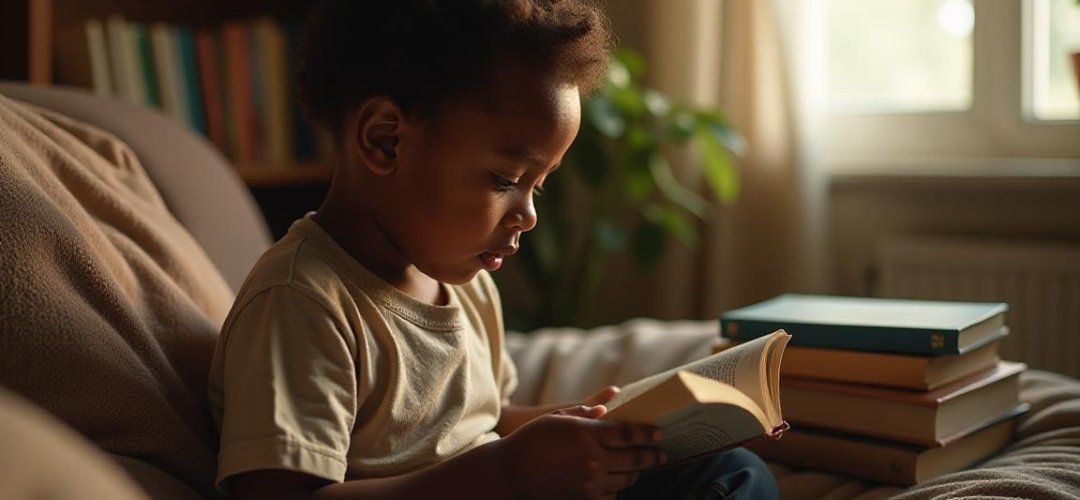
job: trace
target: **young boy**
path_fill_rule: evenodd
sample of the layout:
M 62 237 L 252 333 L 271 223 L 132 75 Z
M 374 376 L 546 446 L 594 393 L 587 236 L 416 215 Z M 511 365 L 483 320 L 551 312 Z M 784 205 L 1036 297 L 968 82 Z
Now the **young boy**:
M 309 118 L 333 133 L 339 160 L 328 196 L 317 212 L 297 222 L 255 265 L 224 325 L 212 364 L 209 395 L 221 433 L 218 487 L 238 498 L 613 498 L 720 498 L 724 495 L 775 496 L 775 484 L 762 462 L 741 449 L 693 465 L 640 474 L 663 463 L 658 429 L 598 420 L 617 388 L 607 388 L 581 402 L 549 408 L 521 408 L 507 404 L 517 376 L 504 347 L 499 296 L 489 275 L 517 250 L 520 236 L 538 223 L 533 202 L 579 130 L 580 94 L 594 87 L 605 66 L 610 35 L 598 10 L 572 0 L 411 0 L 381 1 L 331 0 L 316 9 L 307 28 L 301 54 L 300 97 Z

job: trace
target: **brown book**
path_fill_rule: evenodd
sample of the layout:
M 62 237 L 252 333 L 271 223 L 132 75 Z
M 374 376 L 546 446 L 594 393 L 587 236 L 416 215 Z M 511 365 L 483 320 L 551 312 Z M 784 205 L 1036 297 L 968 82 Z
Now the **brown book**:
M 623 422 L 653 424 L 663 429 L 664 436 L 660 446 L 668 456 L 668 466 L 731 447 L 752 439 L 762 437 L 779 437 L 787 427 L 780 410 L 779 397 L 779 378 L 781 357 L 790 336 L 782 330 L 677 368 L 627 385 L 607 404 L 609 412 L 600 418 Z
M 933 445 L 992 415 L 1000 414 L 1019 404 L 1019 375 L 1027 366 L 1021 363 L 1001 361 L 997 365 L 929 392 L 922 392 L 792 378 L 785 378 L 782 382 L 784 410 L 790 421 L 823 428 L 925 445 Z
M 767 460 L 904 486 L 914 485 L 971 466 L 991 456 L 1010 442 L 1016 423 L 1016 417 L 1028 410 L 1028 404 L 1021 404 L 945 439 L 937 446 L 927 447 L 824 430 L 798 427 L 787 432 L 781 440 L 755 442 L 748 446 Z
M 808 347 L 792 346 L 786 349 L 781 373 L 784 378 L 791 377 L 815 379 L 913 389 L 925 391 L 932 390 L 995 365 L 999 360 L 997 340 L 1008 334 L 1008 327 L 1001 329 L 997 338 L 983 346 L 961 355 L 927 356 L 881 353 Z

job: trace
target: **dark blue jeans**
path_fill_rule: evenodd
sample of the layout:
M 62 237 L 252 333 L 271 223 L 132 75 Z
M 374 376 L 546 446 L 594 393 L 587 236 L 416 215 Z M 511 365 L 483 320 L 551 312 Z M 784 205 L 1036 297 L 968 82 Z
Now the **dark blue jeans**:
M 704 500 L 737 499 L 769 500 L 780 498 L 774 478 L 763 461 L 756 454 L 741 448 L 736 448 L 703 459 L 641 475 L 637 482 L 617 495 L 617 500 Z

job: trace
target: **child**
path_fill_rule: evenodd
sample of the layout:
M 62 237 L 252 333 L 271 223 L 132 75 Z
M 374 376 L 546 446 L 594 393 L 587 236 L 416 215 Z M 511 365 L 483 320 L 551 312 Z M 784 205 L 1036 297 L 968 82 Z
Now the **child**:
M 594 87 L 605 66 L 610 35 L 598 10 L 571 0 L 408 0 L 386 1 L 329 0 L 313 12 L 301 50 L 300 97 L 309 118 L 333 133 L 338 159 L 332 185 L 319 211 L 302 219 L 258 261 L 240 292 L 219 339 L 210 374 L 210 399 L 221 434 L 218 487 L 238 498 L 609 498 L 620 492 L 628 498 L 717 498 L 728 493 L 775 497 L 775 484 L 759 459 L 741 449 L 687 466 L 648 473 L 633 487 L 641 472 L 663 463 L 658 428 L 597 420 L 617 388 L 607 388 L 581 402 L 549 408 L 522 408 L 507 404 L 517 376 L 504 347 L 499 296 L 489 275 L 517 250 L 520 236 L 538 223 L 533 202 L 579 130 L 580 94 Z

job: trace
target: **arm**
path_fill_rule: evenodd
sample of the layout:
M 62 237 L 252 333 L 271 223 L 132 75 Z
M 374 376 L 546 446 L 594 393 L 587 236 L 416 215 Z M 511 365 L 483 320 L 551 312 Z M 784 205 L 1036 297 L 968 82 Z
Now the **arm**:
M 624 424 L 595 420 L 605 412 L 602 406 L 570 408 L 536 419 L 505 438 L 483 445 L 433 466 L 399 476 L 332 483 L 300 473 L 277 470 L 263 470 L 239 474 L 228 481 L 233 498 L 306 500 L 423 498 L 445 496 L 447 492 L 463 493 L 474 499 L 549 498 L 596 498 L 609 496 L 633 483 L 641 471 L 662 464 L 664 457 L 657 447 L 661 439 L 656 427 Z
M 579 406 L 595 406 L 607 403 L 620 390 L 615 386 L 608 386 L 580 401 L 540 406 L 530 406 L 508 405 L 502 407 L 499 422 L 494 430 L 501 436 L 506 436 L 525 424 L 538 417 L 549 414 L 561 409 Z

